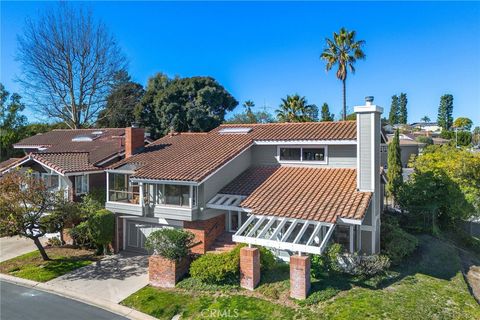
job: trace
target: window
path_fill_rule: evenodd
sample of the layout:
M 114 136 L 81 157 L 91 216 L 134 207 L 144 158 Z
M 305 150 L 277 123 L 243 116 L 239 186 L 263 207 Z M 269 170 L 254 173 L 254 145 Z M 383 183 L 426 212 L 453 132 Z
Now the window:
M 280 160 L 283 161 L 301 161 L 301 148 L 280 148 Z
M 82 175 L 80 176 L 75 176 L 75 194 L 78 195 L 84 194 L 88 193 L 88 175 Z
M 324 161 L 325 159 L 325 149 L 323 148 L 303 148 L 303 156 L 302 160 L 305 161 Z
M 190 186 L 178 185 L 165 185 L 164 193 L 165 199 L 165 204 L 169 205 L 184 206 L 189 206 L 190 190 Z
M 381 153 L 387 153 L 388 148 L 387 145 L 383 144 L 382 144 L 380 148 Z
M 130 174 L 108 173 L 108 186 L 109 190 L 108 191 L 109 201 L 120 202 L 124 202 L 134 204 L 139 204 L 140 196 L 139 191 L 139 187 L 138 183 L 132 182 L 130 180 Z
M 193 186 L 192 189 L 192 206 L 195 207 L 198 205 L 198 199 L 197 201 L 198 195 L 198 188 L 197 186 Z
M 326 163 L 326 147 L 279 147 L 279 158 L 278 156 L 279 161 L 294 162 L 311 162 Z
M 59 186 L 59 176 L 55 174 L 44 174 L 43 177 L 44 182 L 47 189 L 57 189 Z

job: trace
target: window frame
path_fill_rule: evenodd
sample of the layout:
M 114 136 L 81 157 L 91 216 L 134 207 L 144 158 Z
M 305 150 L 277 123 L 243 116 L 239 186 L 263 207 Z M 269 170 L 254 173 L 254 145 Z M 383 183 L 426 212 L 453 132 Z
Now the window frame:
M 76 196 L 83 195 L 87 194 L 89 191 L 89 175 L 87 174 L 83 174 L 85 175 L 75 175 L 74 178 L 75 187 L 74 190 Z M 80 177 L 82 184 L 85 183 L 85 188 L 81 188 L 80 192 L 78 192 L 78 186 L 77 179 L 79 179 Z
M 328 145 L 323 145 L 309 144 L 307 145 L 277 145 L 277 153 L 276 158 L 279 163 L 290 164 L 310 164 L 323 165 L 328 164 Z M 324 159 L 323 161 L 307 160 L 303 160 L 303 149 L 317 149 L 319 148 L 323 148 L 324 150 Z M 300 160 L 281 160 L 280 157 L 280 152 L 282 148 L 287 148 L 300 149 Z

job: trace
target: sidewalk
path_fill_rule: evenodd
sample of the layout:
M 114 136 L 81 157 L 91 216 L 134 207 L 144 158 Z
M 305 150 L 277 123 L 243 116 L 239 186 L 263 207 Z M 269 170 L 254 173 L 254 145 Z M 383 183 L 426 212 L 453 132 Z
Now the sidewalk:
M 135 310 L 104 299 L 97 296 L 93 296 L 78 292 L 71 289 L 56 285 L 28 280 L 4 274 L 0 274 L 0 280 L 2 280 L 16 284 L 52 293 L 75 300 L 81 302 L 104 309 L 133 320 L 155 320 L 155 318 Z

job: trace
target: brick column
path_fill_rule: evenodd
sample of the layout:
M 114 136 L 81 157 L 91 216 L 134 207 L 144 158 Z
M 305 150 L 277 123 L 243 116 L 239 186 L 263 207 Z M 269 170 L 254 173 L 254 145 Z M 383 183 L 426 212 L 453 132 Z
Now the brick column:
M 120 250 L 124 250 L 123 245 L 123 218 L 116 217 L 115 222 L 115 233 L 112 245 L 113 245 L 113 249 L 114 253 L 118 253 Z
M 307 256 L 294 255 L 290 257 L 290 297 L 297 299 L 305 299 L 308 295 L 310 288 L 310 258 Z
M 174 261 L 155 255 L 149 256 L 149 267 L 148 265 L 149 281 L 150 285 L 157 287 L 168 288 L 173 288 L 182 277 L 188 272 L 190 264 L 190 259 L 187 257 L 179 261 Z
M 258 284 L 260 280 L 260 253 L 258 248 L 243 247 L 240 251 L 240 281 L 241 287 L 249 290 L 253 290 Z

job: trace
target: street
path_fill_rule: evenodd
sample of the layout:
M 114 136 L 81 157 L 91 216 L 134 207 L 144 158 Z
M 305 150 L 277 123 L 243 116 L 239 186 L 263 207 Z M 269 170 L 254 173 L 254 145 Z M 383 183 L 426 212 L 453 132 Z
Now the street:
M 19 320 L 34 319 L 38 320 L 73 319 L 84 319 L 86 320 L 95 319 L 99 320 L 104 319 L 127 319 L 123 317 L 96 307 L 38 290 L 17 285 L 2 281 L 0 281 L 0 319 L 5 320 Z

